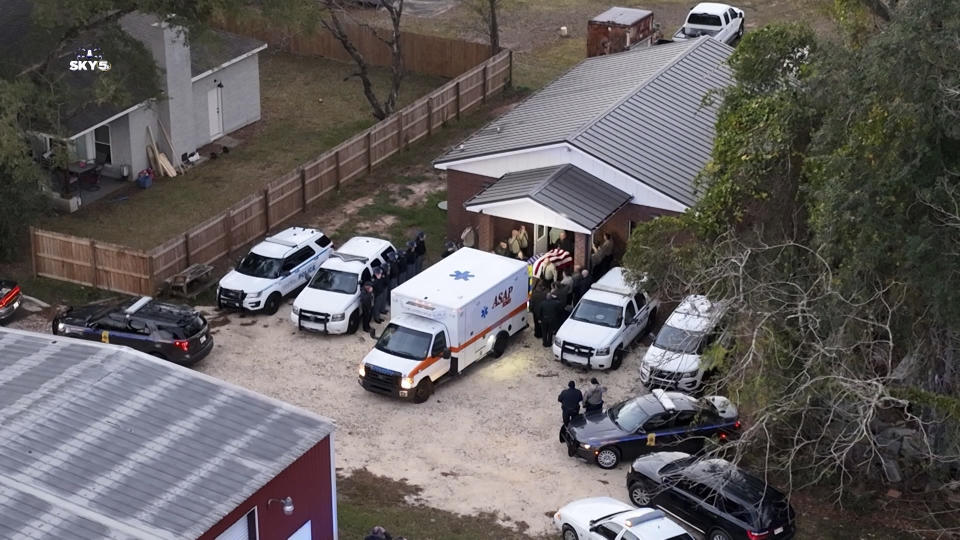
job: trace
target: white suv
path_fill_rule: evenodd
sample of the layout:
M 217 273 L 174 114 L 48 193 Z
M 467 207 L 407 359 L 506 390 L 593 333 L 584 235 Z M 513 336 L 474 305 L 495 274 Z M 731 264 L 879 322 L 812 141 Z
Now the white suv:
M 308 284 L 294 301 L 290 320 L 300 328 L 334 334 L 355 333 L 360 323 L 360 284 L 371 279 L 374 268 L 381 266 L 395 249 L 391 243 L 385 240 L 367 237 L 354 237 L 345 243 L 322 264 Z
M 693 540 L 692 536 L 660 510 L 646 507 L 635 508 L 631 505 L 609 497 L 592 497 L 570 502 L 554 514 L 554 524 L 560 530 L 563 540 Z
M 217 306 L 222 309 L 233 309 L 264 312 L 268 314 L 276 313 L 283 298 L 310 280 L 317 267 L 329 257 L 334 247 L 330 239 L 319 230 L 299 227 L 292 227 L 267 238 L 253 247 L 249 253 L 240 260 L 236 267 L 219 281 L 217 293 Z
M 724 306 L 710 301 L 707 297 L 700 295 L 693 295 L 685 298 L 667 319 L 652 344 L 647 350 L 640 367 L 641 382 L 648 387 L 676 388 L 682 391 L 691 392 L 696 391 L 700 386 L 704 373 L 701 356 L 717 337 L 718 324 L 725 311 Z

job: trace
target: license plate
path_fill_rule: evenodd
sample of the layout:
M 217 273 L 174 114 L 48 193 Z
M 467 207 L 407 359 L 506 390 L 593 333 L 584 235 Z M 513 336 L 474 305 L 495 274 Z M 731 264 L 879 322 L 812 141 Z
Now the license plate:
M 407 397 L 408 393 L 406 390 L 400 390 L 399 392 L 399 396 L 402 397 Z
M 206 342 L 207 337 L 208 336 L 204 335 L 200 337 L 200 343 L 202 344 Z
M 777 535 L 783 533 L 784 529 L 783 527 L 779 527 L 774 530 L 774 534 Z

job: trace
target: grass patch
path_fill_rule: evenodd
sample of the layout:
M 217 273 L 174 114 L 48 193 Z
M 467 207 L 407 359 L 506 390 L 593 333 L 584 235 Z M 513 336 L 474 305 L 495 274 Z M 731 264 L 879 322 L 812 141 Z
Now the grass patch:
M 338 476 L 337 485 L 339 534 L 341 538 L 364 538 L 375 525 L 384 526 L 394 537 L 401 535 L 412 540 L 465 540 L 482 539 L 513 540 L 547 538 L 529 536 L 523 532 L 525 524 L 517 524 L 517 530 L 502 526 L 494 515 L 484 513 L 468 516 L 436 509 L 413 502 L 419 493 L 419 489 L 406 483 L 374 475 L 362 468 L 347 476 Z
M 354 79 L 344 80 L 354 71 L 351 65 L 313 57 L 300 57 L 282 53 L 260 55 L 262 120 L 231 135 L 244 141 L 226 156 L 205 163 L 177 178 L 158 180 L 151 189 L 133 194 L 126 202 L 111 204 L 94 204 L 75 214 L 54 217 L 44 220 L 39 226 L 57 231 L 138 248 L 149 249 L 185 231 L 260 189 L 267 183 L 375 123 L 358 81 Z M 403 83 L 400 101 L 404 106 L 443 83 L 440 78 L 409 74 Z M 373 79 L 379 90 L 386 88 L 389 70 L 373 68 Z

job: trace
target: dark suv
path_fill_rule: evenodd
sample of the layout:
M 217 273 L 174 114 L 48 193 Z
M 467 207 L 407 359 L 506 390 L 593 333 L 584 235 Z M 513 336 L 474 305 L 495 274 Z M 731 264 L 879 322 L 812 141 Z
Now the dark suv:
M 795 533 L 795 513 L 785 495 L 770 486 L 765 482 L 723 459 L 702 459 L 678 452 L 658 452 L 636 459 L 627 476 L 628 493 L 632 503 L 638 506 L 655 505 L 704 534 L 707 540 L 785 540 L 793 538 Z
M 185 366 L 193 365 L 207 355 L 213 347 L 213 341 L 205 318 L 188 306 L 160 302 L 149 297 L 143 297 L 139 299 L 120 302 L 94 304 L 76 308 L 69 308 L 61 312 L 53 319 L 53 334 L 127 346 L 142 352 Z

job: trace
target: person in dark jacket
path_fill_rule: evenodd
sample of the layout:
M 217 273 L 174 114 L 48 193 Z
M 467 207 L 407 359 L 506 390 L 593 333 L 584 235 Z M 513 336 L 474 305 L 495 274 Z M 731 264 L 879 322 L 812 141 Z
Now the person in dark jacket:
M 382 268 L 374 268 L 374 278 L 372 284 L 374 292 L 374 301 L 373 318 L 376 323 L 381 323 L 384 321 L 381 317 L 385 310 L 386 297 L 388 286 L 387 278 L 383 274 Z
M 375 300 L 374 290 L 371 282 L 368 281 L 364 283 L 360 298 L 361 315 L 362 327 L 365 332 L 369 332 L 371 328 L 370 324 L 373 316 Z
M 422 270 L 425 263 L 426 255 L 426 243 L 425 245 L 426 234 L 421 230 L 417 235 L 415 241 L 415 247 L 414 252 L 416 257 L 415 262 L 415 271 L 418 275 Z
M 592 284 L 592 280 L 588 269 L 582 268 L 575 277 L 572 294 L 572 304 L 576 305 L 579 301 L 590 288 Z
M 555 290 L 553 289 L 541 305 L 541 319 L 542 345 L 547 348 L 552 346 L 554 334 L 558 331 L 564 320 L 566 315 L 564 305 L 558 297 Z
M 569 253 L 572 255 L 574 252 L 574 240 L 572 236 L 566 230 L 562 230 L 559 234 L 558 239 L 556 243 L 556 247 Z
M 583 396 L 580 390 L 576 389 L 575 381 L 568 381 L 568 387 L 561 392 L 558 397 L 558 401 L 561 405 L 563 424 L 565 427 L 573 417 L 578 415 L 580 410 L 580 404 L 583 400 Z
M 546 288 L 542 281 L 538 281 L 530 297 L 528 305 L 529 305 L 531 313 L 531 317 L 534 323 L 534 334 L 535 338 L 542 338 L 542 333 L 541 320 L 542 312 L 541 308 L 547 294 Z
M 395 251 L 391 251 L 387 256 L 389 263 L 388 282 L 390 290 L 396 288 L 399 283 L 399 270 L 397 253 Z
M 410 280 L 416 273 L 416 252 L 415 254 L 416 245 L 415 241 L 412 240 L 407 242 L 407 248 L 405 252 L 406 262 L 407 260 L 406 269 L 406 274 L 404 281 Z
M 397 258 L 396 265 L 398 269 L 398 285 L 403 283 L 406 281 L 407 271 L 407 265 L 413 263 L 408 260 L 406 251 L 401 251 L 397 253 Z

